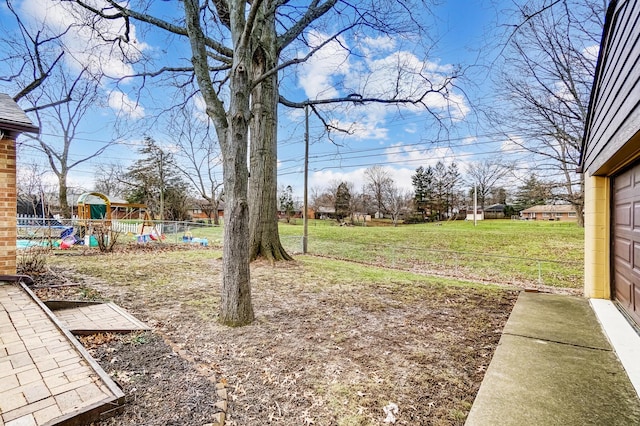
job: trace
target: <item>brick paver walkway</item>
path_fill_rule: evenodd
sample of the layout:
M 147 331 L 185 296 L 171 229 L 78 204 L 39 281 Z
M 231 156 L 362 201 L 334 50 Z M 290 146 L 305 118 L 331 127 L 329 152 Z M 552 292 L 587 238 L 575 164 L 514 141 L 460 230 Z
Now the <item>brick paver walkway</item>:
M 127 332 L 134 331 L 149 330 L 149 327 L 132 316 L 113 303 L 103 303 L 58 310 L 54 310 L 54 314 L 63 324 L 67 329 L 77 334 L 90 334 L 100 332 Z
M 58 420 L 67 418 L 93 410 L 102 405 L 109 405 L 122 398 L 123 394 L 113 384 L 105 381 L 105 373 L 86 355 L 76 345 L 65 333 L 59 329 L 41 305 L 19 286 L 0 282 L 0 425 L 12 426 L 56 424 Z

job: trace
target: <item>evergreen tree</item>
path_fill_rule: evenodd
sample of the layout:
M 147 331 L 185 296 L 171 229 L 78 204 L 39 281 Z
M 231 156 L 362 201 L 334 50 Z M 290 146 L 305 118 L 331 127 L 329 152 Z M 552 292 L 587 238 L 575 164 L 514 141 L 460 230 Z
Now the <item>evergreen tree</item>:
M 154 218 L 173 220 L 188 220 L 187 204 L 188 186 L 181 177 L 175 165 L 175 161 L 172 154 L 165 151 L 157 145 L 154 139 L 146 137 L 143 145 L 138 151 L 141 157 L 129 168 L 124 176 L 128 188 L 125 192 L 127 201 L 131 203 L 141 203 L 146 204 Z
M 346 182 L 341 182 L 338 187 L 336 192 L 335 203 L 336 220 L 341 221 L 346 217 L 350 216 L 351 196 L 348 186 Z
M 280 198 L 280 210 L 285 212 L 286 217 L 288 223 L 292 217 L 295 209 L 293 198 L 293 192 L 292 188 L 289 184 L 281 193 Z
M 430 213 L 433 194 L 433 169 L 429 166 L 426 170 L 421 166 L 416 169 L 416 173 L 412 177 L 412 182 L 414 189 L 414 203 L 416 210 L 424 216 Z
M 516 211 L 520 211 L 536 205 L 543 205 L 552 197 L 551 186 L 537 179 L 535 175 L 533 175 L 528 179 L 527 179 L 523 185 L 518 188 L 517 196 L 515 206 Z

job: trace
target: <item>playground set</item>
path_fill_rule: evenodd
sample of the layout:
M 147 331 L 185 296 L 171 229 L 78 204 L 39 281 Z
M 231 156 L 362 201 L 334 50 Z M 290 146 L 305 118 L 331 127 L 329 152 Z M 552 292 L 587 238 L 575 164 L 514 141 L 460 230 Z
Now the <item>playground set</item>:
M 67 249 L 76 244 L 84 245 L 88 247 L 98 247 L 100 238 L 106 245 L 113 232 L 131 235 L 136 243 L 146 243 L 154 241 L 162 242 L 166 238 L 162 231 L 162 226 L 154 222 L 146 205 L 138 203 L 130 203 L 111 199 L 106 195 L 96 192 L 87 192 L 79 196 L 77 203 L 77 216 L 72 225 L 65 226 L 59 221 L 54 219 L 34 218 L 18 218 L 18 235 L 17 248 L 24 248 L 35 246 L 50 246 Z M 182 242 L 189 244 L 208 245 L 207 238 L 194 238 L 187 228 L 182 237 Z
M 161 241 L 164 237 L 153 221 L 145 204 L 114 201 L 105 195 L 97 192 L 89 192 L 81 195 L 77 200 L 78 218 L 75 224 L 76 231 L 74 237 L 80 237 L 74 242 L 83 241 L 86 246 L 98 246 L 96 235 L 109 235 L 111 231 L 121 231 L 115 228 L 113 220 L 133 220 L 140 221 L 135 237 L 137 242 Z
M 113 231 L 120 231 L 113 219 L 140 222 L 136 230 L 136 241 L 141 242 L 156 240 L 162 240 L 163 236 L 152 221 L 145 204 L 130 203 L 112 200 L 105 195 L 97 192 L 87 192 L 78 197 L 77 206 L 78 215 L 72 226 L 65 226 L 60 220 L 40 218 L 18 218 L 18 235 L 17 248 L 24 248 L 35 246 L 51 246 L 66 249 L 76 244 L 82 244 L 92 247 L 98 246 L 98 235 L 107 236 Z

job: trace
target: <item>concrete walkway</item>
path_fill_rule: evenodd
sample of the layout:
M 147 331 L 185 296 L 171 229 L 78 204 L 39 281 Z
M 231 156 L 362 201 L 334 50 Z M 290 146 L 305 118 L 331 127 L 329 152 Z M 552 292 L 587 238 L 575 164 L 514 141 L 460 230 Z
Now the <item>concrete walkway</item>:
M 595 315 L 587 299 L 577 297 L 531 293 L 521 293 L 510 317 L 467 420 L 466 426 L 529 425 L 640 425 L 640 399 Z M 640 364 L 640 351 L 635 359 Z
M 44 425 L 67 424 L 87 424 L 106 411 L 111 410 L 124 401 L 124 394 L 71 335 L 60 324 L 46 307 L 27 289 L 17 285 L 0 282 L 0 426 Z

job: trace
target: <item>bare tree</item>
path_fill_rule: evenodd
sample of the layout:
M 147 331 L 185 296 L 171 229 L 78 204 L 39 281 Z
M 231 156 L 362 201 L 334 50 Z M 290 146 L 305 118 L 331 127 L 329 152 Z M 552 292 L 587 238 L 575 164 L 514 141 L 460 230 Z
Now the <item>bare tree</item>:
M 175 154 L 182 161 L 176 161 L 176 166 L 190 182 L 205 203 L 201 203 L 202 210 L 206 212 L 210 220 L 213 215 L 213 221 L 215 225 L 219 225 L 219 218 L 218 213 L 223 194 L 223 185 L 222 178 L 218 175 L 221 171 L 221 164 L 222 160 L 218 143 L 213 130 L 209 125 L 208 117 L 203 117 L 207 120 L 197 119 L 198 112 L 191 103 L 184 108 L 174 110 L 168 126 L 168 131 L 174 141 L 179 151 Z
M 124 177 L 125 172 L 120 164 L 110 163 L 112 164 L 102 164 L 98 166 L 94 179 L 94 189 L 95 191 L 106 195 L 110 197 L 123 197 L 127 188 Z
M 495 190 L 497 186 L 506 175 L 513 171 L 513 165 L 503 163 L 500 159 L 487 159 L 479 162 L 470 163 L 467 168 L 467 180 L 468 184 L 475 188 L 477 192 L 477 199 L 481 209 L 485 209 L 485 204 L 491 193 Z
M 391 216 L 394 226 L 397 226 L 401 216 L 411 212 L 412 206 L 413 194 L 409 191 L 405 191 L 393 184 L 386 188 L 387 210 Z
M 44 171 L 40 165 L 33 163 L 31 164 L 26 164 L 18 170 L 17 177 L 17 185 L 18 213 L 25 214 L 36 216 L 44 215 L 44 195 L 45 191 L 43 179 Z
M 173 72 L 185 75 L 184 85 L 190 85 L 188 73 L 195 76 L 198 90 L 206 105 L 206 110 L 215 127 L 223 158 L 225 198 L 225 228 L 222 282 L 221 322 L 239 326 L 253 320 L 250 292 L 248 262 L 253 255 L 276 259 L 289 257 L 281 247 L 277 233 L 276 212 L 276 147 L 277 101 L 283 101 L 278 92 L 278 73 L 285 68 L 301 63 L 322 49 L 326 42 L 313 45 L 304 57 L 299 57 L 297 48 L 308 41 L 303 35 L 324 17 L 323 28 L 338 27 L 329 40 L 338 40 L 341 34 L 361 28 L 380 29 L 384 33 L 400 32 L 406 22 L 418 24 L 407 11 L 411 9 L 409 0 L 368 0 L 354 4 L 337 0 L 312 1 L 305 5 L 295 5 L 285 1 L 267 0 L 215 0 L 211 2 L 183 1 L 185 21 L 169 22 L 148 14 L 144 3 L 137 11 L 132 8 L 138 4 L 125 4 L 112 0 L 105 0 L 106 8 L 96 8 L 91 1 L 75 0 L 79 5 L 102 19 L 123 21 L 123 33 L 111 37 L 115 45 L 129 41 L 131 21 L 143 22 L 161 29 L 177 37 L 187 37 L 191 52 L 190 64 L 183 64 L 140 73 L 141 77 L 148 78 Z M 428 96 L 450 86 L 445 82 L 436 84 L 422 84 L 420 92 L 406 102 L 413 105 L 424 104 Z M 251 182 L 246 164 L 249 128 L 251 126 Z M 344 101 L 368 102 L 369 98 L 357 99 L 345 95 Z M 310 104 L 297 102 L 288 105 L 303 107 Z M 292 50 L 288 56 L 282 53 L 289 46 Z M 328 26 L 329 14 L 335 19 Z M 88 25 L 93 25 L 97 19 L 90 19 Z M 397 103 L 396 99 L 388 99 L 389 103 Z
M 513 108 L 503 108 L 504 102 L 500 102 L 502 110 L 492 114 L 492 122 L 502 128 L 510 141 L 537 155 L 540 160 L 538 168 L 548 175 L 552 174 L 562 185 L 557 197 L 571 203 L 577 210 L 578 223 L 582 224 L 584 180 L 575 171 L 579 163 L 581 143 L 595 68 L 596 54 L 602 30 L 607 1 L 598 0 L 578 1 L 562 0 L 548 4 L 542 1 L 528 2 L 518 10 L 518 18 L 521 23 L 510 36 L 509 43 L 504 52 L 504 71 L 498 82 L 503 100 Z
M 0 73 L 0 82 L 3 86 L 8 85 L 8 92 L 14 92 L 13 99 L 17 102 L 22 103 L 23 98 L 32 93 L 37 93 L 43 84 L 62 67 L 61 62 L 64 55 L 60 39 L 70 28 L 61 31 L 56 34 L 52 34 L 49 28 L 43 27 L 30 30 L 16 11 L 12 0 L 6 0 L 7 9 L 13 17 L 19 31 L 11 31 L 3 27 L 0 38 L 0 53 L 4 65 Z M 35 109 L 44 109 L 48 107 L 70 101 L 71 93 L 62 93 L 60 98 L 51 100 L 51 103 L 32 105 L 23 109 L 29 112 Z
M 80 126 L 94 107 L 99 97 L 98 86 L 94 80 L 85 78 L 84 71 L 80 71 L 74 78 L 67 71 L 48 78 L 50 83 L 55 79 L 55 84 L 44 85 L 39 93 L 32 92 L 24 98 L 32 105 L 33 112 L 40 128 L 54 129 L 59 135 L 40 134 L 31 136 L 25 144 L 45 154 L 51 169 L 58 179 L 58 196 L 61 216 L 68 219 L 71 215 L 68 199 L 68 186 L 67 181 L 70 170 L 101 155 L 114 142 L 106 142 L 88 154 L 77 155 L 76 145 L 81 134 Z M 72 100 L 62 103 L 56 103 L 57 100 L 67 95 L 73 96 Z M 45 104 L 51 105 L 45 109 L 39 109 L 38 106 Z
M 379 165 L 374 166 L 366 169 L 364 173 L 366 181 L 366 190 L 371 196 L 376 205 L 377 211 L 381 214 L 388 213 L 388 196 L 393 192 L 394 182 L 388 171 Z

